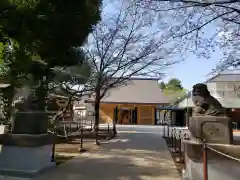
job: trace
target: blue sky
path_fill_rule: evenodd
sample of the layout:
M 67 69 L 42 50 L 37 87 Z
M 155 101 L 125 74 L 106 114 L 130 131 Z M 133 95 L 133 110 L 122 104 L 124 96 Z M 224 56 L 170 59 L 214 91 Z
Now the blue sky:
M 221 57 L 219 52 L 217 51 L 213 53 L 211 58 L 207 59 L 202 58 L 198 58 L 193 54 L 189 54 L 187 58 L 182 62 L 178 64 L 175 65 L 167 70 L 166 76 L 163 81 L 166 81 L 172 78 L 177 78 L 182 81 L 183 87 L 189 90 L 190 90 L 195 83 L 199 83 L 204 81 L 208 79 L 209 77 L 209 73 L 215 68 Z

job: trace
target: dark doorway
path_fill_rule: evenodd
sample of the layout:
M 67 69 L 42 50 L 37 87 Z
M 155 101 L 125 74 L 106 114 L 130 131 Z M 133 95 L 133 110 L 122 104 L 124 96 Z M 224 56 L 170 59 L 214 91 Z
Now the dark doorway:
M 132 113 L 131 111 L 132 115 L 131 124 L 137 124 L 137 107 L 135 107 L 132 111 L 131 109 Z
M 137 124 L 137 108 L 132 109 L 128 108 L 118 108 L 116 107 L 114 111 L 114 119 L 117 124 Z
M 175 125 L 177 126 L 181 126 L 181 127 L 185 126 L 185 111 L 183 110 L 176 110 L 178 111 L 174 111 L 176 115 L 175 118 L 176 116 Z

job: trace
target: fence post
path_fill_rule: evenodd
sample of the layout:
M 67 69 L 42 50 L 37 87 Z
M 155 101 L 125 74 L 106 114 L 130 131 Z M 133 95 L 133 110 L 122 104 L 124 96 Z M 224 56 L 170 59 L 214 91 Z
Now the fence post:
M 56 133 L 54 130 L 54 141 L 52 145 L 52 149 L 51 162 L 55 162 L 55 146 L 57 138 Z
M 81 126 L 81 132 L 80 143 L 80 147 L 79 152 L 84 152 L 85 151 L 83 147 L 83 126 Z
M 239 129 L 237 127 L 237 123 L 233 122 L 232 121 L 233 127 L 233 129 L 235 130 Z
M 181 158 L 181 132 L 183 131 L 179 131 L 179 137 L 178 135 L 179 141 L 179 145 L 178 150 L 179 148 L 179 154 Z
M 55 162 L 55 141 L 52 146 L 52 151 L 51 162 Z
M 165 124 L 163 122 L 163 137 L 165 138 L 166 137 L 165 134 Z
M 174 151 L 177 152 L 177 145 L 176 132 L 176 128 L 174 128 Z
M 183 158 L 183 161 L 185 161 L 184 158 L 185 147 L 183 143 L 182 145 L 182 142 L 180 142 L 181 144 L 180 148 L 181 148 L 180 158 Z M 183 137 L 182 135 L 181 141 L 184 140 L 186 140 L 187 134 L 188 133 L 184 133 Z
M 186 140 L 187 138 L 187 133 L 184 133 L 182 140 Z M 185 148 L 184 143 L 183 145 L 183 151 L 182 151 L 184 154 Z
M 167 124 L 167 135 L 168 137 L 166 138 L 169 138 L 169 132 L 170 134 L 169 130 L 169 126 L 170 127 L 168 123 Z
M 112 128 L 113 133 L 113 137 L 115 137 L 117 135 L 117 131 L 116 126 L 117 120 L 115 119 L 113 119 L 113 130 Z
M 90 123 L 91 129 L 92 132 L 93 128 L 93 120 L 91 118 L 91 125 Z
M 203 176 L 204 180 L 208 180 L 208 168 L 207 153 L 207 147 L 205 143 L 203 145 L 203 158 L 202 156 L 203 160 Z
M 173 147 L 174 139 L 174 135 L 173 137 L 174 133 L 174 128 L 172 128 L 171 139 L 171 147 Z

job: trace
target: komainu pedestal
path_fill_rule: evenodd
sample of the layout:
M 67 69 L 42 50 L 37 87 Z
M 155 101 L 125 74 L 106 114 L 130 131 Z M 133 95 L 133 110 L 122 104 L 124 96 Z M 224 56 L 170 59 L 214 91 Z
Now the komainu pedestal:
M 208 143 L 228 144 L 231 144 L 233 140 L 232 123 L 231 119 L 229 117 L 219 116 L 194 116 L 189 118 L 189 129 L 190 133 L 193 138 L 198 138 L 207 142 Z
M 204 179 L 203 174 L 203 151 L 207 152 L 208 174 L 208 179 L 229 180 L 239 180 L 239 164 L 232 160 L 230 160 L 221 154 L 222 153 L 238 158 L 240 155 L 239 151 L 240 147 L 233 144 L 233 140 L 232 123 L 231 118 L 227 117 L 225 109 L 217 99 L 212 96 L 208 90 L 207 85 L 200 83 L 193 85 L 192 95 L 192 99 L 194 104 L 193 111 L 193 116 L 189 118 L 189 122 L 188 127 L 190 136 L 188 140 L 183 140 L 184 152 L 185 170 L 182 176 L 190 180 L 195 180 Z M 209 150 L 205 151 L 206 144 Z
M 16 103 L 15 106 L 15 113 L 12 114 L 11 125 L 11 133 L 0 134 L 0 144 L 1 148 L 0 157 L 0 175 L 4 175 L 22 177 L 31 177 L 42 171 L 56 166 L 56 163 L 52 161 L 52 153 L 54 145 L 55 139 L 53 135 L 48 134 L 48 117 L 47 112 L 43 111 L 39 111 L 35 106 L 35 104 L 32 100 L 31 95 L 25 99 Z
M 32 177 L 38 173 L 50 168 L 55 167 L 55 162 L 52 162 L 52 153 L 55 136 L 47 134 L 47 118 L 46 114 L 37 112 L 29 112 L 31 113 L 24 112 L 22 113 L 20 112 L 12 122 L 12 133 L 2 134 L 0 136 L 0 144 L 1 148 L 0 157 L 0 175 L 4 175 L 21 177 Z

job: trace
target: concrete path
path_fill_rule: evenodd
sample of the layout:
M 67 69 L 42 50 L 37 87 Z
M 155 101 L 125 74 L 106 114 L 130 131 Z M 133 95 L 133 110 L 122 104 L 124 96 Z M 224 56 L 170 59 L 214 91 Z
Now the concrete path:
M 139 133 L 127 134 L 121 133 L 118 138 L 114 139 L 109 142 L 102 143 L 100 148 L 88 153 L 84 153 L 62 165 L 51 172 L 43 174 L 33 180 L 82 180 L 80 179 L 89 180 L 180 180 L 180 176 L 176 169 L 175 165 L 168 150 L 164 140 L 159 134 L 145 134 Z

